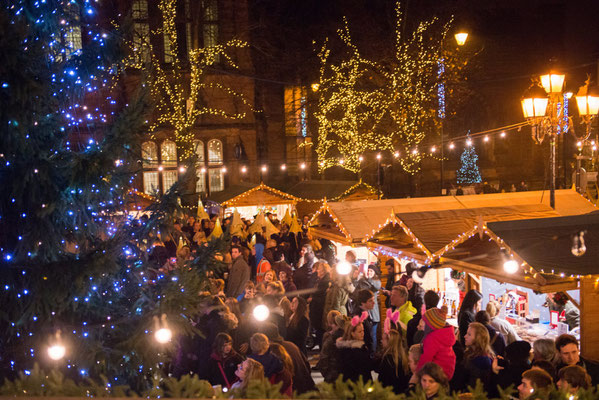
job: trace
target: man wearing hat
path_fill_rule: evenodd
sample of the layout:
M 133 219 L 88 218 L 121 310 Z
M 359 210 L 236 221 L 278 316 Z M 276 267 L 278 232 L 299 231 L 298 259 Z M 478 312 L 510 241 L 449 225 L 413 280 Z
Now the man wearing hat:
M 416 369 L 419 370 L 428 362 L 434 362 L 442 368 L 449 380 L 452 378 L 455 370 L 456 356 L 453 349 L 456 339 L 453 327 L 446 323 L 447 311 L 447 307 L 444 305 L 441 309 L 437 308 L 432 308 L 426 311 L 422 317 L 424 325 L 424 337 L 422 343 L 423 349 L 423 353 L 420 358 Z

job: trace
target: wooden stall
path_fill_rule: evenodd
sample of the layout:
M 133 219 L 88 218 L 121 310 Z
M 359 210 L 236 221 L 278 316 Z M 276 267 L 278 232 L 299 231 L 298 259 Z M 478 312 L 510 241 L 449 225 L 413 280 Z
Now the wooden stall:
M 528 269 L 529 275 L 533 270 L 547 282 L 539 287 L 539 291 L 546 292 L 575 288 L 580 290 L 580 303 L 577 305 L 580 311 L 580 336 L 581 350 L 584 357 L 594 360 L 599 360 L 599 326 L 597 322 L 599 315 L 599 212 L 594 212 L 589 214 L 574 216 L 529 220 L 497 222 L 489 223 L 487 228 L 494 235 L 502 240 L 504 245 L 523 263 L 522 269 Z M 583 241 L 579 240 L 581 232 Z
M 289 208 L 293 208 L 300 200 L 296 197 L 264 184 L 241 183 L 241 184 L 231 186 L 224 191 L 213 193 L 207 200 L 212 201 L 221 205 L 221 214 L 226 215 L 236 209 L 243 218 L 252 218 L 257 214 L 259 210 L 264 210 L 274 212 L 281 218 Z
M 296 205 L 298 216 L 308 215 L 311 216 L 321 207 L 324 200 L 331 202 L 338 202 L 358 200 L 373 200 L 379 198 L 379 194 L 377 189 L 361 181 L 321 180 L 307 180 L 298 183 L 289 188 L 286 192 L 300 199 Z

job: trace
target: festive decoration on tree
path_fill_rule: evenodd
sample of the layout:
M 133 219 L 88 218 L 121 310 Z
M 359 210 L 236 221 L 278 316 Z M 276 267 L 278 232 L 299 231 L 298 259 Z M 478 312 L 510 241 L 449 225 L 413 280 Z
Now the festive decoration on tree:
M 457 184 L 469 184 L 478 183 L 482 182 L 482 180 L 477 163 L 478 159 L 472 140 L 468 139 L 464 150 L 461 156 L 461 166 L 457 173 Z
M 250 101 L 241 93 L 229 87 L 220 80 L 210 79 L 209 68 L 220 61 L 235 69 L 239 69 L 231 52 L 248 48 L 248 43 L 237 39 L 232 39 L 225 43 L 189 50 L 187 57 L 183 57 L 179 49 L 176 21 L 177 17 L 177 0 L 159 0 L 158 7 L 162 15 L 163 27 L 156 32 L 164 37 L 165 53 L 153 47 L 148 37 L 137 37 L 129 43 L 133 54 L 126 60 L 126 64 L 131 67 L 145 70 L 148 74 L 144 83 L 150 88 L 152 97 L 156 104 L 155 119 L 151 122 L 149 130 L 153 136 L 166 127 L 173 129 L 173 135 L 179 151 L 179 157 L 184 160 L 191 158 L 195 153 L 193 142 L 195 138 L 192 128 L 199 119 L 206 116 L 216 116 L 229 119 L 244 119 L 247 113 L 243 111 L 230 112 L 208 101 L 205 93 L 210 92 L 212 98 L 225 97 L 245 105 L 246 111 L 253 111 Z M 182 58 L 186 58 L 190 65 L 184 67 L 181 62 Z M 190 2 L 189 7 L 196 7 L 201 2 Z M 199 9 L 195 12 L 202 13 Z
M 215 255 L 225 253 L 228 243 L 225 239 L 214 240 L 199 248 L 195 258 L 181 268 L 167 269 L 153 260 L 153 246 L 160 235 L 166 241 L 173 218 L 182 214 L 179 201 L 194 172 L 188 172 L 139 219 L 126 208 L 138 164 L 146 110 L 144 91 L 132 96 L 120 112 L 106 111 L 117 105 L 111 95 L 110 84 L 120 77 L 120 39 L 125 33 L 100 30 L 94 23 L 94 3 L 85 0 L 69 2 L 47 0 L 36 2 L 15 1 L 0 9 L 0 50 L 4 58 L 0 68 L 0 180 L 4 193 L 0 200 L 0 303 L 3 309 L 0 315 L 0 378 L 31 374 L 35 363 L 60 369 L 76 382 L 103 376 L 108 380 L 101 390 L 123 384 L 140 393 L 152 386 L 152 377 L 163 378 L 165 364 L 171 361 L 173 349 L 166 330 L 177 336 L 200 334 L 188 321 L 198 317 L 201 298 L 197 295 L 207 289 L 207 270 L 219 273 L 224 265 Z M 162 325 L 156 330 L 153 317 L 163 315 Z M 165 343 L 157 343 L 155 333 L 164 328 L 158 336 Z M 68 392 L 72 395 L 93 395 L 87 392 Z
M 407 173 L 416 173 L 420 168 L 420 162 L 425 153 L 418 148 L 428 133 L 436 132 L 438 84 L 456 75 L 466 65 L 443 45 L 451 23 L 441 24 L 436 18 L 420 23 L 414 31 L 404 35 L 403 29 L 405 25 L 399 1 L 396 8 L 395 47 L 391 62 L 376 61 L 365 58 L 352 40 L 348 23 L 344 19 L 344 27 L 337 32 L 348 52 L 340 62 L 335 62 L 327 40 L 318 54 L 321 63 L 316 117 L 318 121 L 318 136 L 316 150 L 320 172 L 336 165 L 356 173 L 361 170 L 364 152 L 370 151 L 391 151 Z M 440 59 L 444 60 L 444 73 L 437 73 Z

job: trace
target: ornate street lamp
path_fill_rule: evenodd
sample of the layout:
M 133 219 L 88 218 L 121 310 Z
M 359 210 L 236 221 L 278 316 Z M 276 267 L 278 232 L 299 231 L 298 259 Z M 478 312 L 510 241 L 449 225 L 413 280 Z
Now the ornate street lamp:
M 586 133 L 584 137 L 580 138 L 580 140 L 586 140 L 590 137 L 591 131 L 591 123 L 593 118 L 598 114 L 599 108 L 599 88 L 595 86 L 590 86 L 590 82 L 588 79 L 585 85 L 581 87 L 575 97 L 578 106 L 579 114 L 586 126 Z
M 567 123 L 570 119 L 564 112 L 564 102 L 569 100 L 563 94 L 565 75 L 554 71 L 539 77 L 542 87 L 536 82 L 527 90 L 521 102 L 524 116 L 532 127 L 532 137 L 537 144 L 541 144 L 546 135 L 550 137 L 550 206 L 555 209 L 556 150 L 556 139 L 558 133 L 566 133 L 571 125 Z M 586 85 L 580 89 L 576 97 L 582 122 L 587 126 L 586 137 L 579 139 L 585 141 L 590 135 L 590 130 L 592 119 L 599 109 L 599 91 L 594 88 L 589 88 L 588 80 Z
M 532 125 L 532 137 L 537 144 L 541 144 L 547 134 L 550 139 L 550 206 L 555 209 L 555 191 L 556 169 L 556 143 L 557 133 L 563 121 L 562 114 L 565 107 L 558 107 L 565 77 L 564 75 L 554 72 L 540 76 L 542 88 L 536 83 L 526 92 L 522 102 L 523 113 L 528 122 Z

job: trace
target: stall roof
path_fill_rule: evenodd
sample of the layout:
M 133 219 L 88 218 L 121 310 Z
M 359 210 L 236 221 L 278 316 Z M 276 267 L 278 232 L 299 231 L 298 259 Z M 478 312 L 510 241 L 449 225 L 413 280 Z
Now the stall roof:
M 502 239 L 515 253 L 538 271 L 571 277 L 599 274 L 599 211 L 584 215 L 528 220 L 493 222 L 488 224 L 489 230 Z M 581 232 L 585 232 L 583 238 L 586 251 L 581 256 L 575 256 L 572 252 L 574 237 Z
M 377 190 L 371 186 L 361 181 L 322 180 L 308 180 L 297 183 L 286 191 L 292 195 L 303 199 L 318 200 L 322 200 L 326 198 L 329 201 L 339 201 L 349 197 L 354 197 L 351 195 L 359 191 L 359 198 L 353 198 L 354 200 L 367 199 L 374 199 L 378 198 Z
M 528 205 L 549 205 L 549 196 L 547 192 L 539 191 L 523 192 L 458 196 L 446 196 L 398 199 L 334 202 L 326 202 L 312 219 L 313 233 L 317 236 L 323 237 L 347 244 L 358 244 L 384 226 L 392 212 L 399 214 L 425 212 L 435 212 L 464 209 L 478 209 L 488 207 L 510 207 Z M 567 189 L 556 191 L 556 206 L 555 213 L 560 216 L 577 215 L 591 212 L 597 210 L 595 206 L 575 191 Z
M 208 199 L 220 204 L 225 207 L 237 207 L 263 205 L 288 204 L 295 204 L 299 199 L 296 197 L 266 185 L 263 183 L 258 184 L 252 183 L 241 183 L 229 187 L 223 191 L 211 194 Z
M 432 260 L 436 252 L 442 251 L 446 245 L 461 235 L 474 230 L 478 226 L 484 226 L 485 222 L 560 216 L 553 209 L 543 204 L 522 204 L 524 205 L 474 208 L 404 213 L 393 214 L 385 225 L 373 235 L 367 236 L 364 240 L 394 248 L 402 249 L 406 251 L 412 250 L 415 254 L 423 254 Z

